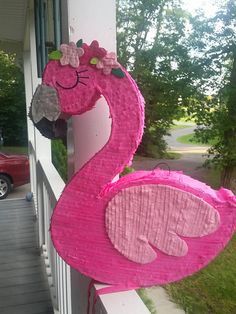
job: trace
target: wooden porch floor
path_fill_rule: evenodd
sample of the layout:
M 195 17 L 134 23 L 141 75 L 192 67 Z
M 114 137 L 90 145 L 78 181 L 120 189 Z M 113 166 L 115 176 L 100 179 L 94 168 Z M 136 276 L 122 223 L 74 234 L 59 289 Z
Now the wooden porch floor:
M 47 281 L 43 266 L 43 262 L 40 256 L 39 251 L 36 245 L 36 225 L 34 219 L 33 202 L 28 202 L 23 199 L 17 200 L 1 200 L 0 203 L 0 314 L 49 314 L 53 313 Z

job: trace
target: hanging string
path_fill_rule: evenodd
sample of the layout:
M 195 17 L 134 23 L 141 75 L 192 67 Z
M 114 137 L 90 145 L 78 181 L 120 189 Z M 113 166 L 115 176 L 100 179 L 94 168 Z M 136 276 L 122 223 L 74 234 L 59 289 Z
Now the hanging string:
M 91 311 L 90 306 L 90 300 L 93 286 L 94 286 L 95 281 L 92 279 L 89 284 L 88 288 L 87 303 L 87 314 L 90 314 L 90 309 Z
M 153 169 L 153 170 L 157 170 L 155 169 L 159 168 L 160 165 L 165 165 L 167 168 L 169 172 L 169 175 L 171 170 L 169 165 L 165 162 L 161 162 L 157 164 L 156 165 Z
M 92 311 L 92 314 L 95 314 L 95 306 L 97 301 L 98 295 L 98 294 L 95 288 L 94 287 L 94 283 L 95 285 L 96 281 L 92 279 L 89 284 L 88 288 L 88 292 L 87 299 L 88 300 L 87 307 L 87 314 L 91 314 Z M 90 303 L 91 295 L 93 294 L 92 308 L 91 305 L 91 301 Z M 92 290 L 94 290 L 93 292 L 92 294 Z

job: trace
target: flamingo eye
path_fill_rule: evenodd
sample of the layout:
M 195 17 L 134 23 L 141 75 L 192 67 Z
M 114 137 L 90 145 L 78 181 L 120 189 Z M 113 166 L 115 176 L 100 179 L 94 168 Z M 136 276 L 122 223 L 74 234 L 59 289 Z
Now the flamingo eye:
M 79 83 L 83 85 L 88 85 L 83 81 L 81 80 L 85 79 L 89 79 L 89 76 L 85 76 L 84 74 L 81 75 L 81 73 L 87 72 L 89 70 L 82 70 L 80 71 L 76 71 L 74 72 L 75 76 L 75 81 L 71 84 L 67 84 L 69 85 L 65 84 L 65 85 L 60 83 L 61 82 L 56 81 L 56 85 L 62 88 L 62 89 L 66 89 L 67 90 L 75 88 Z

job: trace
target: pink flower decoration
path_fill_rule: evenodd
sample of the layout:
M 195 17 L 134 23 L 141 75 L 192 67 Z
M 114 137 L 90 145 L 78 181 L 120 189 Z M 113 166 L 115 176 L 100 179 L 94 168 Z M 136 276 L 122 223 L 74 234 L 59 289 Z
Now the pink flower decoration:
M 87 45 L 85 42 L 82 47 L 83 47 L 85 53 L 84 54 L 80 60 L 80 63 L 83 64 L 89 64 L 89 63 L 92 58 L 96 58 L 101 59 L 106 56 L 107 52 L 104 48 L 99 47 L 99 43 L 95 40 L 94 39 L 90 45 Z
M 71 66 L 76 68 L 77 67 L 79 66 L 80 62 L 79 58 L 84 54 L 84 50 L 82 48 L 78 48 L 74 42 L 70 42 L 69 45 L 63 44 L 60 47 L 60 49 L 63 55 L 60 60 L 61 65 L 66 65 L 70 64 Z
M 115 53 L 113 52 L 109 52 L 111 53 L 107 53 L 105 57 L 100 60 L 99 61 L 96 66 L 97 66 L 98 69 L 103 69 L 103 73 L 106 75 L 110 74 L 113 68 L 119 68 L 120 66 L 118 62 L 117 61 L 117 57 Z

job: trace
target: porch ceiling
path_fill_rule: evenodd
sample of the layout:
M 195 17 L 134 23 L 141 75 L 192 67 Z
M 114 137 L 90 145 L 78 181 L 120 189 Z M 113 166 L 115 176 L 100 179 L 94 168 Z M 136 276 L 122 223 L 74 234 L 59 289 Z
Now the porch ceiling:
M 25 23 L 26 14 L 27 0 L 0 0 L 0 41 L 8 42 L 22 42 L 24 37 L 24 33 Z

